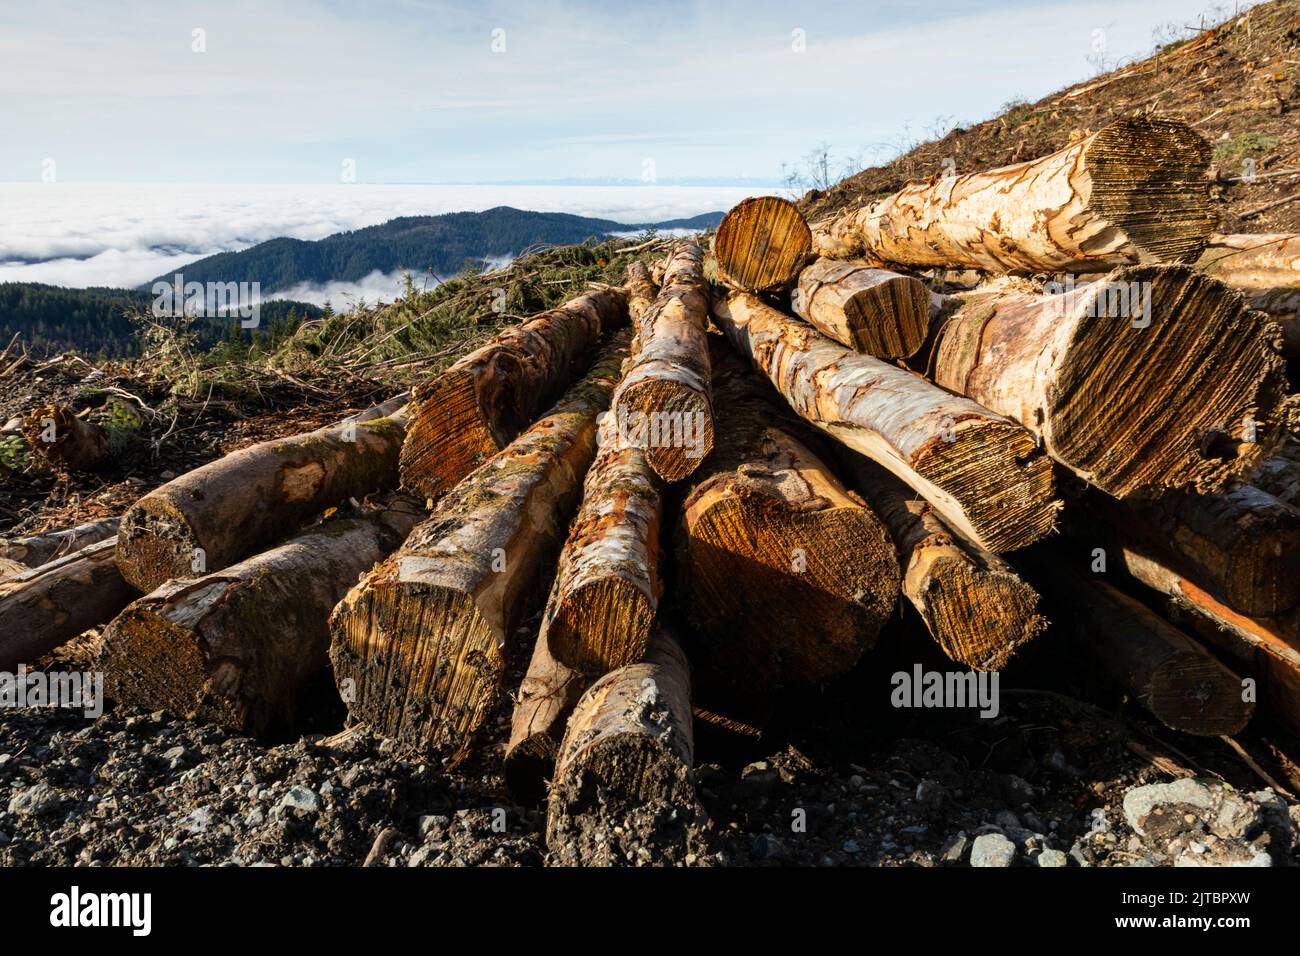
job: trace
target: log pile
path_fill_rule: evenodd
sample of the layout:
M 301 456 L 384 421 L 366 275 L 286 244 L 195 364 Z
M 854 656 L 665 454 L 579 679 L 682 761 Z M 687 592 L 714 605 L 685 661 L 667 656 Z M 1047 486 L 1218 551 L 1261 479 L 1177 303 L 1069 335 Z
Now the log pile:
M 828 688 L 881 655 L 877 640 L 901 614 L 959 670 L 994 671 L 1057 642 L 1093 665 L 1101 680 L 1163 725 L 1198 736 L 1235 734 L 1260 713 L 1300 734 L 1300 462 L 1280 328 L 1235 289 L 1282 281 L 1276 256 L 1251 270 L 1195 263 L 1210 239 L 1203 141 L 1179 123 L 1139 118 L 1121 121 L 1032 163 L 918 184 L 810 228 L 790 201 L 749 199 L 726 215 L 711 246 L 677 241 L 661 259 L 630 262 L 624 286 L 598 288 L 516 325 L 404 396 L 339 425 L 242 449 L 144 495 L 114 528 L 6 543 L 1 557 L 38 564 L 0 586 L 0 666 L 30 661 L 88 628 L 103 627 L 101 658 L 113 696 L 125 704 L 167 708 L 261 735 L 292 721 L 304 687 L 329 669 L 351 722 L 391 738 L 413 757 L 454 765 L 473 757 L 501 769 L 514 800 L 546 806 L 548 847 L 557 863 L 619 863 L 652 844 L 665 860 L 684 859 L 698 813 L 693 774 L 696 717 L 716 732 L 761 734 L 763 713 Z M 981 283 L 949 297 L 931 294 L 918 270 L 931 268 L 979 270 Z M 1224 237 L 1210 251 L 1291 248 L 1267 238 Z

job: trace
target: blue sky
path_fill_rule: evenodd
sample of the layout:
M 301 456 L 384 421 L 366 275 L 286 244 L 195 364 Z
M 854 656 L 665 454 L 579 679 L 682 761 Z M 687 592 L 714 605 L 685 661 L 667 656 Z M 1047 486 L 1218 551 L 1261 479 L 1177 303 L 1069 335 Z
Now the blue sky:
M 1098 55 L 1113 64 L 1150 52 L 1154 30 L 1170 22 L 1193 25 L 1209 5 L 1195 0 L 1083 0 L 1079 2 L 755 2 L 441 3 L 416 0 L 240 2 L 5 2 L 0 8 L 0 181 L 34 181 L 52 160 L 60 182 L 339 183 L 351 159 L 357 183 L 474 182 L 506 180 L 776 177 L 782 161 L 795 161 L 823 140 L 838 154 L 885 159 L 911 138 L 927 138 L 946 119 L 964 123 L 988 117 L 1013 97 L 1033 99 L 1095 73 Z

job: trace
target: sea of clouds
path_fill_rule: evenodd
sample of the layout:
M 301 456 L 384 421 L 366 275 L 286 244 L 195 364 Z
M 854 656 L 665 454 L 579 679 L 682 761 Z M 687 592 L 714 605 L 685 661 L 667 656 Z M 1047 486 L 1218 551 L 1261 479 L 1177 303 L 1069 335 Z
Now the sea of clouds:
M 654 186 L 326 185 L 209 185 L 54 183 L 0 183 L 0 281 L 26 281 L 81 288 L 93 286 L 132 287 L 183 269 L 185 264 L 216 252 L 238 250 L 281 235 L 310 240 L 404 216 L 482 210 L 501 205 L 539 211 L 572 213 L 632 224 L 660 221 L 729 208 L 753 191 L 736 187 Z M 302 285 L 275 293 L 281 297 L 341 305 L 352 299 L 393 299 L 402 286 L 400 276 L 373 273 L 360 282 Z

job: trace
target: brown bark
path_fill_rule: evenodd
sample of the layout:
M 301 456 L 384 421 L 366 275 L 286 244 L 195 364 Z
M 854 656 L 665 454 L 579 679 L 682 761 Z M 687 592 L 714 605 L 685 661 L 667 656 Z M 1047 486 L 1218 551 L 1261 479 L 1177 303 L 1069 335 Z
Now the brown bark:
M 1207 143 L 1189 127 L 1167 120 L 1128 117 L 1041 159 L 983 172 L 944 177 L 912 185 L 877 202 L 849 209 L 815 228 L 814 247 L 819 254 L 836 258 L 864 257 L 872 261 L 914 267 L 971 268 L 1028 273 L 1101 271 L 1119 266 L 1155 262 L 1193 262 L 1201 253 L 1215 222 L 1206 175 L 1211 154 Z
M 794 204 L 777 196 L 747 198 L 731 209 L 719 225 L 713 245 L 720 280 L 731 287 L 752 292 L 774 291 L 790 286 L 811 254 L 812 235 L 802 215 Z
M 544 585 L 541 577 L 559 547 L 580 495 L 581 481 L 596 452 L 597 415 L 607 407 L 630 337 L 625 331 L 606 347 L 585 378 L 540 420 L 441 499 L 430 518 L 415 529 L 399 551 L 373 569 L 339 604 L 330 620 L 333 636 L 330 653 L 338 683 L 351 679 L 356 699 L 349 704 L 351 715 L 374 730 L 429 752 L 461 758 L 497 700 L 518 626 L 533 609 Z
M 119 526 L 119 518 L 115 516 L 69 528 L 33 535 L 0 540 L 0 558 L 15 561 L 29 568 L 37 567 L 62 556 L 73 553 L 116 534 Z
M 848 447 L 879 463 L 932 504 L 949 526 L 988 550 L 1000 552 L 1026 546 L 1052 530 L 1056 509 L 1050 459 L 1037 451 L 1032 435 L 1019 423 L 936 387 L 916 374 L 840 346 L 800 322 L 778 312 L 751 295 L 737 294 L 714 301 L 714 318 L 732 343 L 772 381 L 797 413 Z
M 1038 611 L 1039 593 L 1006 562 L 951 531 L 928 504 L 915 498 L 906 487 L 876 465 L 848 451 L 843 457 L 855 486 L 887 526 L 903 568 L 903 592 L 944 654 L 954 661 L 975 670 L 999 671 L 1023 645 L 1044 631 L 1048 621 Z
M 112 698 L 147 709 L 163 708 L 182 717 L 210 720 L 236 732 L 260 735 L 292 725 L 302 689 L 328 669 L 329 614 L 359 576 L 396 549 L 420 518 L 419 504 L 410 500 L 392 504 L 371 515 L 327 521 L 268 551 L 199 578 L 168 582 L 126 608 L 106 630 L 100 660 Z
M 629 317 L 635 328 L 643 315 L 655 301 L 659 291 L 659 282 L 655 281 L 648 266 L 642 260 L 634 260 L 627 266 L 625 285 L 627 292 L 627 304 Z
M 861 264 L 822 258 L 802 270 L 792 300 L 793 310 L 828 337 L 859 352 L 883 359 L 907 358 L 915 354 L 926 340 L 930 323 L 931 291 L 919 279 Z
M 1247 673 L 1254 675 L 1258 682 L 1256 698 L 1268 714 L 1294 734 L 1300 735 L 1300 613 L 1290 611 L 1282 620 L 1259 620 L 1239 614 L 1160 561 L 1128 548 L 1120 548 L 1119 552 L 1128 573 L 1141 583 L 1168 597 L 1170 618 L 1179 625 L 1194 630 L 1201 638 L 1225 652 Z
M 511 732 L 506 751 L 503 768 L 507 788 L 512 798 L 524 805 L 536 804 L 546 797 L 547 780 L 552 776 L 555 760 L 568 717 L 586 685 L 584 677 L 553 658 L 548 648 L 544 629 L 535 643 L 532 657 L 519 689 L 512 715 Z
M 628 323 L 628 297 L 623 289 L 605 288 L 587 293 L 502 332 L 497 337 L 414 390 L 412 419 L 401 453 L 401 480 L 403 487 L 435 500 L 521 433 L 588 368 L 602 335 Z
M 1253 470 L 1280 441 L 1287 414 L 1285 363 L 1277 351 L 1275 330 L 1260 321 L 1221 283 L 1183 266 L 1146 266 L 1116 270 L 1102 281 L 1051 295 L 1024 283 L 998 283 L 959 297 L 963 304 L 945 320 L 932 357 L 934 382 L 1022 423 L 1039 438 L 1046 452 L 1085 481 L 1118 498 L 1183 486 L 1212 492 Z
M 116 538 L 110 538 L 43 565 L 0 585 L 0 671 L 12 671 L 18 663 L 30 662 L 90 628 L 105 623 L 114 617 L 135 595 L 118 571 L 115 555 Z
M 637 321 L 637 347 L 626 376 L 613 397 L 611 408 L 620 442 L 643 450 L 650 467 L 667 482 L 676 482 L 693 472 L 712 447 L 713 433 L 709 357 L 707 334 L 709 291 L 702 272 L 703 254 L 695 243 L 680 243 L 673 250 L 658 297 Z
M 1041 552 L 1033 557 L 1036 577 L 1062 611 L 1057 624 L 1071 636 L 1074 646 L 1098 664 L 1116 684 L 1124 688 L 1156 718 L 1171 729 L 1202 736 L 1235 734 L 1249 722 L 1255 703 L 1243 699 L 1242 680 L 1216 660 L 1202 646 L 1137 601 L 1100 580 L 1072 571 L 1064 562 L 1050 561 Z
M 32 450 L 58 471 L 92 471 L 104 462 L 109 452 L 108 434 L 102 426 L 81 419 L 70 409 L 64 406 L 49 404 L 35 409 L 26 416 L 23 432 Z
M 686 850 L 687 829 L 697 807 L 692 772 L 694 747 L 688 662 L 682 650 L 671 637 L 659 632 L 645 661 L 609 672 L 585 692 L 571 716 L 560 750 L 548 804 L 547 845 L 561 864 L 607 865 L 627 863 L 628 844 L 635 842 L 672 862 L 681 858 Z
M 283 538 L 318 513 L 351 497 L 360 498 L 396 485 L 398 460 L 407 419 L 406 407 L 393 411 L 390 402 L 337 425 L 250 446 L 172 480 L 141 498 L 124 514 L 118 536 L 118 560 L 123 576 L 140 591 L 148 593 L 169 579 L 195 577 L 223 569 Z
M 742 695 L 759 695 L 785 686 L 816 686 L 847 672 L 874 643 L 897 600 L 900 574 L 893 548 L 879 519 L 842 485 L 827 466 L 791 433 L 781 410 L 767 397 L 772 392 L 738 357 L 719 351 L 714 369 L 719 411 L 719 443 L 698 474 L 682 507 L 677 536 L 679 590 L 701 647 L 703 669 Z
M 1283 451 L 1289 455 L 1297 457 L 1273 457 L 1262 463 L 1259 470 L 1252 479 L 1254 485 L 1266 493 L 1294 507 L 1300 507 L 1300 449 L 1291 444 L 1283 445 Z

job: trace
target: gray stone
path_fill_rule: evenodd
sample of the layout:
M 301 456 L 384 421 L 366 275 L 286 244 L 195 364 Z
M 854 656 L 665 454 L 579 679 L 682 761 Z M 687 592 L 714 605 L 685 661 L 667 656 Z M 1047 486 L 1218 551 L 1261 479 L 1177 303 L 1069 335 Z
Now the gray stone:
M 946 841 L 941 850 L 941 860 L 948 862 L 962 862 L 969 844 L 968 836 L 964 831 L 960 831 Z
M 1045 849 L 1036 857 L 1036 862 L 1039 867 L 1063 867 L 1067 866 L 1068 860 L 1066 854 L 1059 850 L 1053 849 Z
M 291 788 L 281 800 L 277 807 L 280 811 L 296 810 L 308 813 L 318 813 L 321 808 L 321 801 L 319 795 L 308 787 L 298 785 Z
M 15 793 L 8 804 L 8 812 L 25 815 L 41 815 L 59 810 L 67 801 L 63 795 L 46 784 L 41 783 Z
M 1005 836 L 998 833 L 989 833 L 976 837 L 973 843 L 970 856 L 970 867 L 990 867 L 1003 868 L 1011 866 L 1016 856 L 1016 846 Z

